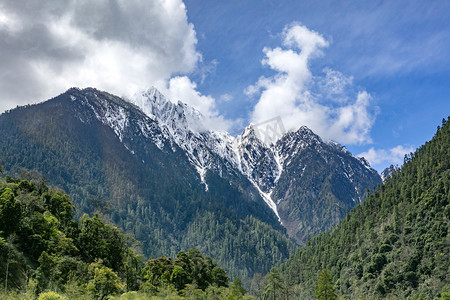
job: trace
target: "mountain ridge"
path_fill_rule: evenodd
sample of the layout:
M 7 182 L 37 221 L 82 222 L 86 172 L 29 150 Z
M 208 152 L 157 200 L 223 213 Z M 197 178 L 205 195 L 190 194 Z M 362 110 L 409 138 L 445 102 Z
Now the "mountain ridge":
M 20 173 L 22 168 L 38 170 L 53 184 L 70 193 L 80 215 L 86 212 L 92 213 L 100 209 L 109 221 L 121 227 L 140 241 L 140 251 L 147 257 L 168 256 L 175 257 L 178 251 L 189 249 L 193 242 L 200 250 L 207 250 L 234 276 L 249 278 L 254 272 L 265 273 L 275 261 L 277 264 L 286 259 L 297 246 L 285 235 L 283 228 L 252 185 L 238 172 L 224 172 L 220 177 L 217 171 L 206 174 L 207 181 L 213 186 L 206 192 L 194 168 L 183 151 L 155 122 L 131 104 L 115 96 L 94 89 L 80 90 L 74 89 L 41 104 L 15 109 L 0 116 L 0 158 L 7 174 Z M 204 216 L 208 216 L 220 225 L 215 232 L 209 232 L 206 238 L 198 239 L 198 233 L 207 231 L 207 223 L 198 221 Z M 118 113 L 124 108 L 129 122 L 117 122 L 123 119 L 121 114 L 112 113 L 113 106 Z M 263 262 L 262 257 L 273 257 L 271 261 Z M 224 240 L 234 240 L 232 247 Z
M 296 295 L 302 299 L 314 299 L 314 288 L 318 274 L 325 268 L 329 271 L 337 293 L 347 299 L 446 299 L 448 295 L 449 271 L 449 261 L 450 175 L 450 116 L 438 128 L 434 137 L 405 158 L 404 164 L 361 204 L 355 207 L 332 231 L 320 234 L 310 239 L 305 246 L 299 249 L 280 269 L 284 279 L 291 292 L 296 289 Z
M 188 106 L 179 101 L 177 105 L 171 102 L 155 88 L 151 88 L 141 93 L 137 93 L 130 101 L 140 107 L 143 112 L 154 117 L 166 126 L 168 119 L 172 120 L 170 131 L 174 132 L 174 128 L 184 128 L 187 132 L 174 138 L 178 145 L 186 150 L 197 170 L 202 181 L 207 189 L 207 184 L 204 179 L 205 174 L 213 164 L 209 158 L 210 154 L 202 149 L 198 150 L 198 144 L 192 143 L 192 138 L 199 135 L 203 137 L 203 142 L 209 150 L 227 161 L 233 167 L 241 171 L 257 189 L 266 203 L 270 207 L 281 223 L 283 223 L 278 213 L 277 204 L 282 199 L 272 199 L 272 193 L 278 180 L 283 172 L 284 159 L 280 156 L 284 144 L 291 142 L 286 136 L 297 137 L 297 143 L 289 146 L 293 148 L 318 147 L 318 145 L 327 144 L 335 148 L 337 152 L 345 153 L 355 158 L 364 165 L 375 179 L 378 174 L 364 158 L 357 158 L 350 153 L 345 146 L 333 141 L 324 142 L 319 136 L 315 134 L 306 126 L 300 126 L 297 131 L 289 131 L 272 144 L 268 145 L 262 141 L 251 124 L 246 127 L 240 135 L 233 137 L 224 131 L 220 133 L 208 130 L 203 126 L 203 133 L 196 132 L 196 128 L 190 129 L 186 120 L 191 119 L 200 121 L 203 117 L 201 113 L 192 108 L 186 112 Z M 167 112 L 168 108 L 173 111 L 176 105 L 178 114 L 184 122 L 174 122 L 177 118 Z M 356 202 L 361 202 L 364 197 L 364 191 L 358 190 Z M 161 115 L 159 108 L 154 107 L 162 106 L 167 113 Z M 197 155 L 193 154 L 196 149 Z M 382 183 L 379 179 L 377 183 Z
M 306 128 L 284 135 L 285 143 L 267 145 L 258 140 L 250 126 L 237 138 L 225 133 L 191 129 L 187 118 L 198 119 L 202 117 L 183 103 L 170 103 L 155 92 L 147 92 L 144 96 L 160 102 L 160 107 L 151 107 L 147 115 L 139 106 L 114 95 L 91 88 L 85 89 L 74 88 L 41 104 L 12 110 L 0 116 L 0 157 L 7 172 L 18 172 L 21 168 L 36 169 L 71 195 L 80 213 L 94 211 L 99 203 L 105 207 L 107 217 L 140 240 L 143 253 L 148 256 L 175 255 L 181 249 L 196 247 L 219 260 L 234 275 L 247 278 L 256 272 L 263 273 L 289 256 L 296 247 L 286 233 L 302 245 L 307 236 L 330 229 L 357 203 L 364 199 L 364 190 L 381 182 L 378 175 L 336 143 L 326 143 Z M 322 178 L 317 169 L 339 177 L 334 185 L 334 178 Z M 260 262 L 266 256 L 273 257 L 270 263 Z M 298 146 L 289 151 L 288 142 Z M 327 165 L 335 161 L 332 169 Z M 299 187 L 299 181 L 306 186 Z M 310 189 L 314 194 L 307 194 Z

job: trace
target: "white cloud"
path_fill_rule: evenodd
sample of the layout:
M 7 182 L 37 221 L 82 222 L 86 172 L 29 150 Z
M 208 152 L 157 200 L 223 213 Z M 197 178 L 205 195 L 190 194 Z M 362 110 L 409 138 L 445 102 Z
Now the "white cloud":
M 205 123 L 206 129 L 224 131 L 228 130 L 232 124 L 231 121 L 225 119 L 217 112 L 215 99 L 211 96 L 202 95 L 201 93 L 197 91 L 197 85 L 186 76 L 179 76 L 172 78 L 168 81 L 160 81 L 156 83 L 156 87 L 169 99 L 175 103 L 179 100 L 200 111 L 205 118 Z
M 371 102 L 372 98 L 367 92 L 363 91 L 354 94 L 354 100 L 350 101 L 345 93 L 346 87 L 352 84 L 352 79 L 345 76 L 339 72 L 329 69 L 323 70 L 327 75 L 323 78 L 312 75 L 309 65 L 312 58 L 320 57 L 323 53 L 322 49 L 330 45 L 321 34 L 295 23 L 286 27 L 282 33 L 283 43 L 286 48 L 277 47 L 273 49 L 267 47 L 263 49 L 265 56 L 262 63 L 277 72 L 273 77 L 261 77 L 257 83 L 246 88 L 244 92 L 250 97 L 260 93 L 259 99 L 251 114 L 251 122 L 259 123 L 280 115 L 287 130 L 295 130 L 305 124 L 324 138 L 330 139 L 349 144 L 361 144 L 371 142 L 370 131 L 375 119 L 375 112 Z
M 297 48 L 301 51 L 301 55 L 306 57 L 313 56 L 319 56 L 322 55 L 321 48 L 328 47 L 329 43 L 318 33 L 298 24 L 295 23 L 290 26 L 285 27 L 283 33 L 284 39 L 283 44 L 289 47 L 293 48 Z
M 347 89 L 352 85 L 353 81 L 353 77 L 348 77 L 338 71 L 328 68 L 324 68 L 323 72 L 325 73 L 325 77 L 319 77 L 318 82 L 320 89 L 324 91 L 324 96 L 326 96 L 329 100 L 338 102 L 343 103 L 348 101 L 348 98 L 346 94 Z
M 220 97 L 220 101 L 224 102 L 228 102 L 234 99 L 235 98 L 231 95 L 227 93 L 223 94 Z
M 159 80 L 168 80 L 174 75 L 185 74 L 194 71 L 202 56 L 196 49 L 197 40 L 194 26 L 187 21 L 186 8 L 182 0 L 128 0 L 68 1 L 50 0 L 43 3 L 39 1 L 24 4 L 20 1 L 8 0 L 0 3 L 0 93 L 0 112 L 16 105 L 45 100 L 58 94 L 73 86 L 84 87 L 91 86 L 120 95 L 128 95 L 139 89 L 149 87 Z
M 388 150 L 382 149 L 375 149 L 372 147 L 365 152 L 358 155 L 359 157 L 363 157 L 368 160 L 371 165 L 377 169 L 382 171 L 386 167 L 392 164 L 395 165 L 403 165 L 404 155 L 409 153 L 414 152 L 414 148 L 410 146 L 405 146 L 399 145 Z

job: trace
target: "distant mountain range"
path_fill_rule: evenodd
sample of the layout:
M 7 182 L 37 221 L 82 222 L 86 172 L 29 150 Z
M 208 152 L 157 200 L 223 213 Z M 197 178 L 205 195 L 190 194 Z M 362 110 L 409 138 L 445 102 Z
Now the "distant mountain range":
M 233 274 L 246 278 L 258 272 L 263 273 L 287 258 L 308 237 L 330 229 L 356 205 L 365 199 L 367 191 L 383 181 L 364 159 L 353 156 L 343 145 L 330 141 L 324 141 L 304 125 L 294 132 L 287 132 L 272 144 L 265 144 L 260 138 L 251 124 L 239 136 L 234 137 L 225 132 L 209 131 L 205 119 L 197 110 L 181 102 L 173 103 L 153 87 L 126 100 L 92 88 L 72 89 L 43 103 L 14 109 L 0 115 L 0 159 L 6 172 L 28 174 L 22 169 L 37 170 L 54 185 L 60 187 L 70 194 L 76 204 L 79 214 L 100 210 L 113 222 L 132 234 L 140 241 L 143 253 L 148 256 L 174 255 L 181 249 L 196 247 L 216 259 Z

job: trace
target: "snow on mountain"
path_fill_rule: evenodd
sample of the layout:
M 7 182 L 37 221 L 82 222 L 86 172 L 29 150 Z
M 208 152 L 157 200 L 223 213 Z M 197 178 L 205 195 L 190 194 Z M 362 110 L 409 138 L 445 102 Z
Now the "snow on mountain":
M 389 167 L 385 168 L 381 174 L 381 178 L 383 182 L 384 182 L 390 177 L 396 173 L 399 169 L 399 167 L 394 165 L 390 165 Z
M 255 187 L 264 200 L 281 222 L 276 203 L 272 198 L 272 193 L 285 167 L 290 165 L 306 148 L 311 148 L 321 155 L 326 162 L 330 147 L 342 155 L 352 156 L 345 147 L 335 142 L 325 142 L 304 125 L 295 132 L 288 132 L 275 143 L 269 145 L 261 141 L 252 125 L 247 126 L 240 136 L 234 137 L 226 132 L 208 130 L 204 116 L 198 111 L 180 101 L 176 103 L 169 100 L 155 88 L 151 88 L 136 94 L 127 100 L 139 108 L 146 117 L 136 121 L 142 133 L 145 137 L 152 139 L 159 149 L 163 149 L 165 144 L 176 144 L 184 151 L 190 162 L 198 172 L 200 181 L 205 187 L 205 191 L 209 188 L 206 180 L 208 171 L 217 172 L 221 177 L 223 171 L 238 172 L 244 175 Z M 97 118 L 107 125 L 112 128 L 121 141 L 130 122 L 126 107 L 115 100 L 110 103 L 103 98 L 96 97 L 99 91 L 93 90 L 94 96 L 98 101 L 92 103 L 85 99 L 80 99 L 93 109 Z M 345 176 L 352 182 L 354 173 L 350 167 L 345 166 Z M 369 170 L 371 166 L 362 158 L 357 159 Z M 105 93 L 108 100 L 114 100 L 111 95 Z M 295 166 L 299 169 L 305 170 L 305 166 Z M 134 150 L 124 144 L 132 154 Z M 155 126 L 160 127 L 156 131 Z
M 278 213 L 276 204 L 272 199 L 271 194 L 276 182 L 282 171 L 282 166 L 279 161 L 276 151 L 264 143 L 258 138 L 252 125 L 245 128 L 242 134 L 235 139 L 234 146 L 239 158 L 239 169 L 253 184 L 258 190 L 260 194 L 266 203 L 275 213 L 279 220 L 281 220 Z
M 146 114 L 151 118 L 158 122 L 162 129 L 169 133 L 170 137 L 179 147 L 185 151 L 188 158 L 199 174 L 201 182 L 205 185 L 205 190 L 209 189 L 205 177 L 208 170 L 217 168 L 218 160 L 221 159 L 228 162 L 235 167 L 239 164 L 234 148 L 234 138 L 225 132 L 217 132 L 208 130 L 205 125 L 205 118 L 200 112 L 180 101 L 176 104 L 172 102 L 163 95 L 155 88 L 151 88 L 147 90 L 136 94 L 128 100 L 137 106 Z
M 236 138 L 235 143 L 236 150 L 240 159 L 240 168 L 241 172 L 254 181 L 263 192 L 270 192 L 276 182 L 276 178 L 280 175 L 282 171 L 281 166 L 276 159 L 276 151 L 262 142 L 257 136 L 252 125 L 250 125 L 246 128 L 245 128 L 242 134 Z
M 130 152 L 134 154 L 134 150 L 124 142 L 125 135 L 130 126 L 131 119 L 130 110 L 130 104 L 124 101 L 120 98 L 104 92 L 102 92 L 92 88 L 87 88 L 82 91 L 76 88 L 73 88 L 68 91 L 70 99 L 74 102 L 76 101 L 80 105 L 89 108 L 94 114 L 96 118 L 105 125 L 111 128 L 119 139 Z M 156 146 L 162 150 L 164 146 L 165 142 L 169 141 L 169 135 L 155 126 L 155 122 L 143 113 L 140 118 L 134 121 L 138 127 L 141 135 L 153 141 Z M 92 120 L 89 120 L 88 116 L 78 115 L 79 119 L 84 123 L 88 123 Z

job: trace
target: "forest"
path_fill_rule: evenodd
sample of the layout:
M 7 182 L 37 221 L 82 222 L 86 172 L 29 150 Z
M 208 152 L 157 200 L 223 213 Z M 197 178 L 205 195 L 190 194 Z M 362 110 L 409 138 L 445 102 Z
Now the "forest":
M 138 121 L 142 114 L 136 109 L 130 109 L 130 139 L 123 142 L 134 150 L 136 155 L 131 154 L 110 128 L 97 121 L 82 123 L 79 118 L 96 118 L 92 111 L 77 107 L 80 103 L 71 101 L 70 94 L 66 93 L 50 101 L 34 106 L 18 108 L 0 116 L 0 159 L 6 174 L 16 178 L 46 182 L 61 189 L 68 194 L 76 207 L 74 218 L 79 219 L 85 212 L 92 216 L 96 211 L 100 212 L 104 220 L 115 225 L 139 241 L 135 246 L 144 257 L 176 256 L 179 251 L 195 247 L 205 254 L 212 257 L 229 272 L 229 277 L 240 277 L 244 284 L 256 273 L 266 274 L 271 267 L 284 261 L 298 249 L 298 245 L 284 234 L 285 230 L 265 203 L 258 201 L 257 191 L 243 175 L 223 173 L 224 178 L 213 172 L 207 172 L 208 193 L 200 183 L 197 173 L 181 150 L 160 151 L 151 139 L 135 133 L 139 131 Z M 114 101 L 119 101 L 124 107 L 131 106 L 117 96 Z M 74 94 L 81 99 L 84 94 Z
M 315 299 L 450 299 L 449 271 L 450 265 L 449 221 L 450 217 L 450 118 L 443 121 L 432 140 L 405 157 L 403 167 L 383 184 L 378 186 L 361 205 L 356 206 L 332 231 L 320 234 L 312 238 L 283 264 L 266 274 L 255 273 L 246 290 L 238 276 L 231 280 L 225 269 L 195 248 L 179 251 L 176 255 L 145 259 L 141 254 L 139 242 L 105 219 L 99 210 L 90 216 L 86 214 L 77 219 L 74 205 L 69 196 L 59 189 L 50 187 L 42 180 L 15 179 L 7 175 L 0 179 L 0 277 L 1 299 Z M 209 232 L 198 233 L 198 240 L 203 234 L 220 235 L 233 229 L 220 225 L 213 213 L 204 216 L 202 222 L 209 224 Z M 242 260 L 249 254 L 242 252 Z M 248 224 L 258 225 L 249 219 Z M 194 222 L 192 230 L 197 233 Z M 248 239 L 243 235 L 239 240 Z
M 7 176 L 0 181 L 0 267 L 1 299 L 107 299 L 116 296 L 120 299 L 169 299 L 246 299 L 246 292 L 238 277 L 231 282 L 225 270 L 209 257 L 204 255 L 197 248 L 192 248 L 185 252 L 181 250 L 174 259 L 164 256 L 146 260 L 133 249 L 136 242 L 134 238 L 121 232 L 117 227 L 104 221 L 98 212 L 91 217 L 85 213 L 78 221 L 74 220 L 75 207 L 69 197 L 61 191 L 49 188 L 45 183 L 16 179 Z
M 432 140 L 404 158 L 404 164 L 400 170 L 370 194 L 362 204 L 357 206 L 330 232 L 326 232 L 313 237 L 275 272 L 280 274 L 276 291 L 278 299 L 313 299 L 318 296 L 316 287 L 317 277 L 327 278 L 330 296 L 321 299 L 411 299 L 450 299 L 450 226 L 450 118 L 443 120 Z

